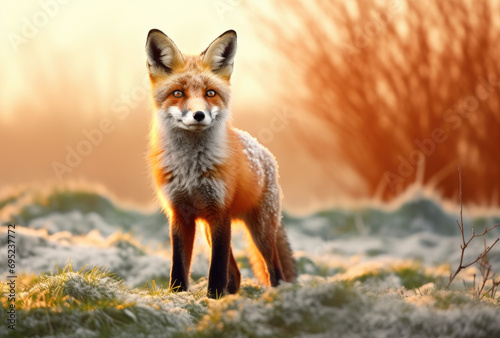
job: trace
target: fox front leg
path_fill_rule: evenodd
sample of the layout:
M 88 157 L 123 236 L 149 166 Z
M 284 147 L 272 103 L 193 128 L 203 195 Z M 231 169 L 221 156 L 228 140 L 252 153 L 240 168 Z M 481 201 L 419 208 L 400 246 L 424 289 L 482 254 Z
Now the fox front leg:
M 208 297 L 213 298 L 221 297 L 227 293 L 229 258 L 231 250 L 230 244 L 231 236 L 231 221 L 229 217 L 224 217 L 214 222 L 211 222 L 210 226 L 211 244 L 211 259 L 208 280 Z
M 194 218 L 175 211 L 170 220 L 170 230 L 172 253 L 172 262 L 170 274 L 170 288 L 174 289 L 174 291 L 187 291 L 189 286 L 189 274 L 195 234 L 195 225 Z

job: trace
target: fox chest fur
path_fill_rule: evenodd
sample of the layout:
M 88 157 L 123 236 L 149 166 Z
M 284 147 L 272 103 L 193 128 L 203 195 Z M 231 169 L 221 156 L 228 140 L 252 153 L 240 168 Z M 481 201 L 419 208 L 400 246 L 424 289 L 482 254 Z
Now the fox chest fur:
M 223 205 L 227 195 L 227 188 L 224 180 L 219 174 L 219 168 L 227 161 L 228 153 L 225 145 L 227 136 L 224 128 L 220 129 L 212 128 L 202 133 L 197 133 L 181 130 L 166 130 L 160 126 L 159 140 L 161 151 L 157 156 L 157 162 L 164 178 L 161 192 L 170 203 L 181 204 L 187 207 L 198 209 Z

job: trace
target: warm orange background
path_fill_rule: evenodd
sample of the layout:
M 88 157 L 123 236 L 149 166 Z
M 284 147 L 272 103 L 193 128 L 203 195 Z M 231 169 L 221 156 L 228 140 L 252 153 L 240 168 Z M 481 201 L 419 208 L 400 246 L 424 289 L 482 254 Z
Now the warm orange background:
M 236 0 L 140 1 L 0 1 L 0 189 L 17 184 L 83 181 L 102 185 L 122 199 L 146 206 L 153 205 L 153 195 L 145 159 L 149 112 L 144 49 L 147 32 L 152 28 L 162 29 L 184 53 L 199 53 L 216 37 L 229 28 L 238 31 L 238 49 L 232 81 L 234 124 L 259 138 L 278 158 L 286 208 L 296 213 L 329 206 L 358 198 L 392 198 L 413 184 L 429 186 L 445 197 L 456 200 L 458 187 L 455 166 L 461 164 L 464 172 L 464 197 L 466 201 L 487 205 L 499 205 L 500 178 L 500 129 L 499 86 L 492 86 L 488 98 L 480 99 L 475 109 L 473 98 L 482 80 L 499 81 L 500 29 L 499 11 L 495 1 L 360 1 L 330 2 L 284 1 L 271 5 Z M 84 132 L 98 128 L 103 123 L 113 131 L 104 134 L 73 169 L 59 179 L 53 167 L 54 161 L 66 165 L 69 148 L 75 151 L 86 137 Z M 414 140 L 430 139 L 436 129 L 442 130 L 448 138 L 425 155 L 425 161 L 408 168 L 402 163 L 411 159 L 412 152 L 419 149 Z M 445 118 L 443 114 L 464 102 L 473 106 L 470 111 L 453 111 Z M 386 178 L 387 172 L 398 175 L 390 190 Z

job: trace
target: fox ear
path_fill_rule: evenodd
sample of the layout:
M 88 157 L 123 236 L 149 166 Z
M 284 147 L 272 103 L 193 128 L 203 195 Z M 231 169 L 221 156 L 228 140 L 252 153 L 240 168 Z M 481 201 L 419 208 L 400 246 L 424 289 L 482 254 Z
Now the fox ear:
M 148 71 L 151 76 L 164 75 L 170 74 L 173 70 L 175 68 L 183 63 L 183 55 L 171 39 L 161 31 L 156 29 L 151 29 L 148 35 L 146 44 L 147 66 Z
M 204 64 L 208 66 L 213 72 L 229 78 L 232 74 L 235 52 L 236 54 L 237 42 L 237 33 L 233 30 L 228 30 L 213 41 L 205 51 L 201 53 Z

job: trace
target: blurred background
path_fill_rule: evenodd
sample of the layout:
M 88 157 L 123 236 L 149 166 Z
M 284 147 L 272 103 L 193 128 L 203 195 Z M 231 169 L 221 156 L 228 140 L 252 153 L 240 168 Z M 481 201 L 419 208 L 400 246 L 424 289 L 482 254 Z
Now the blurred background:
M 0 5 L 0 190 L 48 184 L 98 185 L 121 200 L 148 208 L 156 206 L 145 159 L 150 109 L 144 50 L 146 35 L 151 28 L 162 29 L 185 54 L 199 53 L 224 30 L 235 29 L 238 34 L 238 48 L 232 80 L 234 125 L 251 133 L 273 152 L 278 160 L 287 213 L 302 214 L 360 200 L 390 201 L 414 186 L 429 190 L 448 200 L 458 202 L 457 164 L 462 166 L 464 203 L 494 208 L 500 204 L 500 21 L 499 0 L 397 1 L 274 1 L 257 3 L 241 0 L 119 2 L 53 0 L 23 1 L 1 0 Z
M 470 238 L 472 223 L 478 234 L 500 222 L 500 0 L 315 0 L 260 1 L 238 0 L 135 1 L 57 0 L 18 1 L 0 0 L 0 233 L 7 234 L 7 224 L 16 224 L 16 273 L 31 276 L 71 264 L 75 270 L 101 265 L 133 287 L 142 287 L 151 281 L 168 286 L 171 257 L 168 223 L 158 206 L 146 163 L 147 138 L 151 113 L 144 47 L 149 29 L 158 28 L 167 34 L 185 54 L 198 54 L 223 32 L 231 28 L 238 32 L 238 48 L 232 80 L 232 124 L 251 133 L 277 157 L 284 196 L 283 222 L 297 263 L 300 284 L 320 278 L 349 283 L 362 282 L 365 290 L 432 290 L 443 285 L 459 262 L 472 262 L 500 236 L 500 226 L 470 243 L 464 255 L 461 251 L 462 233 L 457 226 L 460 214 L 458 164 L 462 171 L 464 238 Z M 198 229 L 190 277 L 202 284 L 209 267 L 210 250 Z M 232 229 L 232 248 L 244 278 L 253 277 L 241 227 Z M 487 261 L 482 260 L 459 275 L 468 289 L 477 286 Z M 500 270 L 500 252 L 498 244 L 486 256 L 494 278 Z M 0 260 L 0 281 L 10 276 L 5 260 Z M 0 235 L 0 252 L 7 252 L 7 236 Z M 408 316 L 403 311 L 393 317 L 406 324 Z

